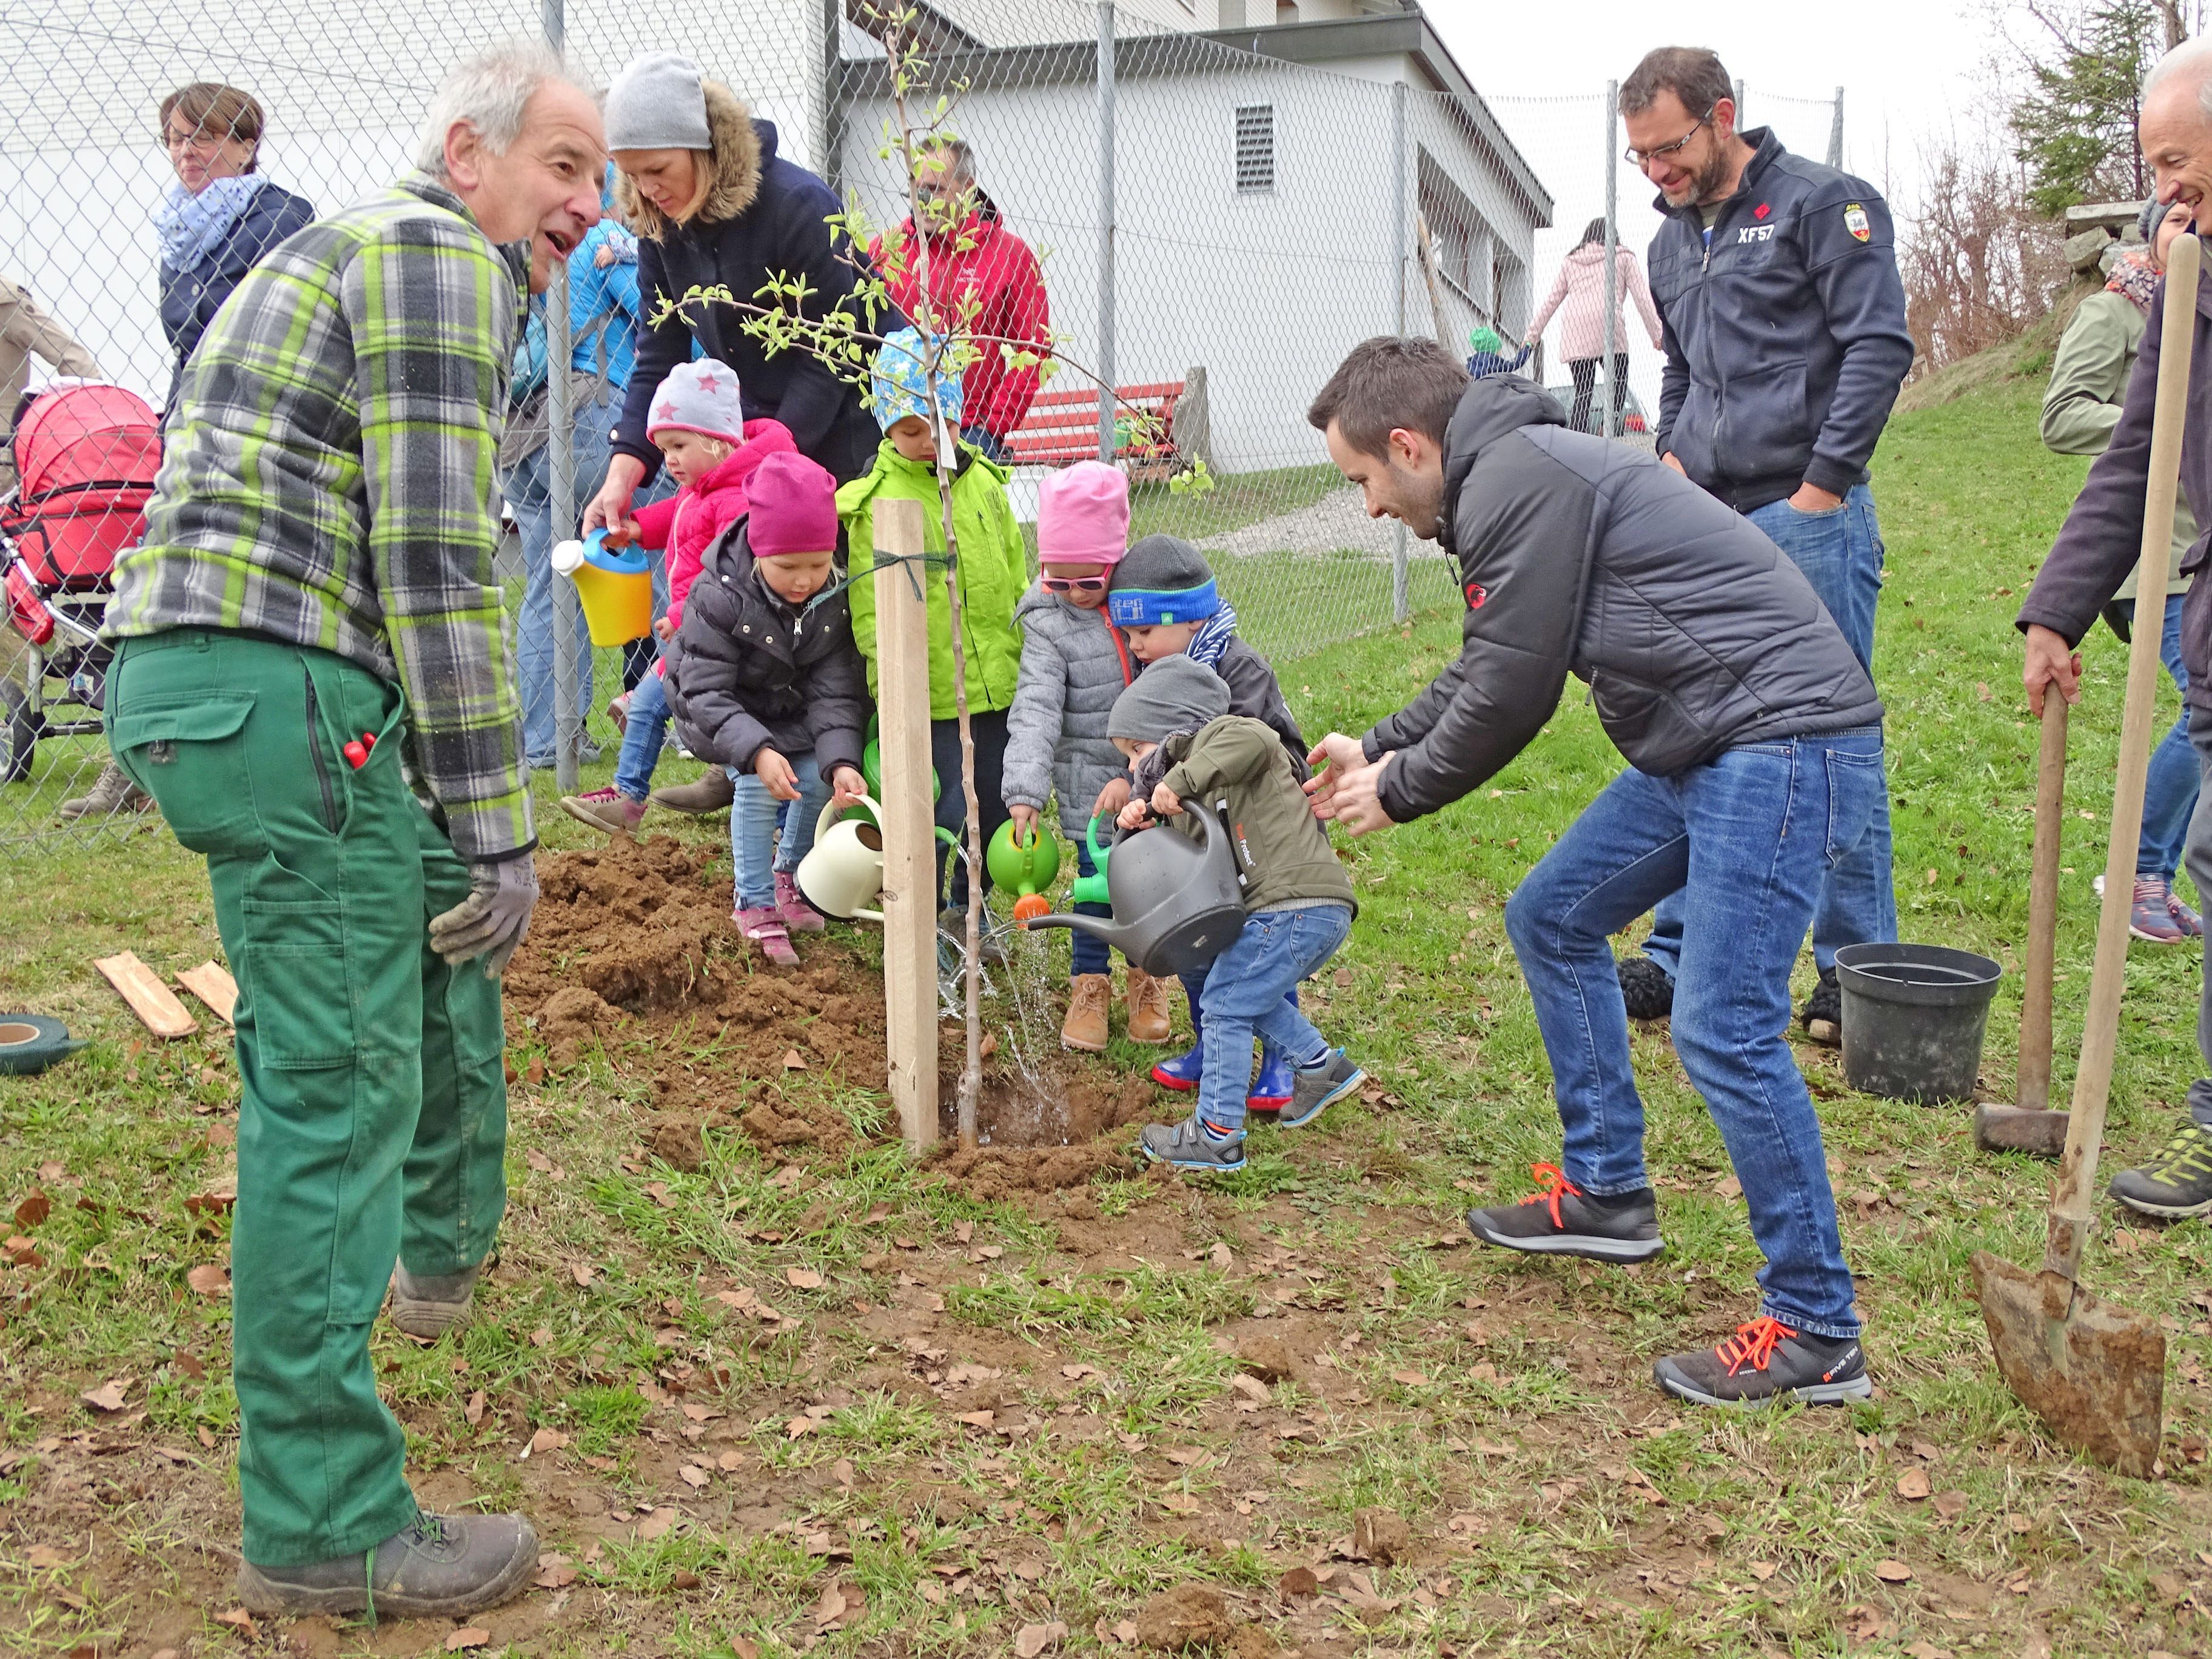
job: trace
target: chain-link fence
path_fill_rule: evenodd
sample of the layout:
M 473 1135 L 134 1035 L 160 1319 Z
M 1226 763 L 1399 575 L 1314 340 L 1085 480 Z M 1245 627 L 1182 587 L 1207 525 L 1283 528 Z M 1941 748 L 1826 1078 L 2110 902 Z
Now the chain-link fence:
M 1051 336 L 1053 364 L 1038 386 L 969 385 L 975 434 L 1012 463 L 1017 516 L 1031 524 L 1044 471 L 1109 447 L 1133 478 L 1133 535 L 1167 530 L 1206 548 L 1248 637 L 1269 655 L 1289 658 L 1453 598 L 1451 576 L 1432 548 L 1366 516 L 1304 421 L 1306 404 L 1347 349 L 1370 334 L 1433 332 L 1460 356 L 1480 327 L 1518 342 L 1590 220 L 1615 203 L 1617 240 L 1638 262 L 1656 222 L 1599 78 L 1628 66 L 1592 61 L 1589 93 L 1568 98 L 1483 97 L 1417 10 L 1243 27 L 1234 0 L 939 0 L 915 12 L 928 65 L 908 101 L 908 124 L 940 120 L 967 148 L 994 246 L 1033 252 L 1041 299 L 1006 313 Z M 323 211 L 362 198 L 405 170 L 428 98 L 446 65 L 501 37 L 550 33 L 584 75 L 603 83 L 641 50 L 685 50 L 775 127 L 780 155 L 819 173 L 896 241 L 908 214 L 906 169 L 887 137 L 896 100 L 881 26 L 864 0 L 674 0 L 646 14 L 609 0 L 461 0 L 436 9 L 347 0 L 57 0 L 0 15 L 11 76 L 0 93 L 0 274 L 26 296 L 0 327 L 0 387 L 27 343 L 33 386 L 58 369 L 97 373 L 162 406 L 179 341 L 163 303 L 163 267 L 178 258 L 155 216 L 192 155 L 164 139 L 163 97 L 194 81 L 245 88 L 267 112 L 256 171 Z M 634 266 L 614 228 L 572 261 L 576 375 L 549 383 L 556 431 L 534 457 L 510 455 L 505 492 L 517 528 L 498 568 L 520 639 L 534 757 L 574 741 L 587 764 L 617 739 L 603 709 L 626 676 L 617 653 L 578 653 L 590 677 L 570 702 L 553 692 L 562 584 L 545 575 L 542 551 L 599 487 L 625 355 L 591 329 L 595 307 Z M 98 776 L 106 750 L 79 705 L 88 664 L 28 644 L 20 626 L 0 638 L 14 734 L 0 787 L 0 852 L 111 822 L 56 817 Z M 1752 88 L 1748 119 L 1774 121 L 1792 149 L 1824 155 L 1840 102 L 1771 99 Z M 1657 400 L 1657 360 L 1632 304 L 1626 308 L 1627 437 Z M 1554 324 L 1522 371 L 1575 393 Z M 1214 487 L 1178 491 L 1170 477 L 1202 459 Z M 995 292 L 1002 276 L 979 256 L 960 279 Z M 561 307 L 553 307 L 548 356 L 564 362 Z M 571 443 L 558 441 L 564 401 L 577 411 Z M 33 306 L 61 332 L 33 339 Z M 60 361 L 64 337 L 90 360 Z

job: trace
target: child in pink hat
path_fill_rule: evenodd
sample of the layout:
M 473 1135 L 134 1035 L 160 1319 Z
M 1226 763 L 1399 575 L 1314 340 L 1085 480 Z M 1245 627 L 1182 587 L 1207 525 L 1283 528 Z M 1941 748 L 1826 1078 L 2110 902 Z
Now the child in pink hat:
M 1127 789 L 1126 764 L 1106 733 L 1108 713 L 1139 669 L 1103 608 L 1112 569 L 1127 551 L 1130 512 L 1127 482 L 1117 468 L 1085 460 L 1048 476 L 1042 483 L 1036 531 L 1042 575 L 1020 601 L 1015 615 L 1024 633 L 1021 665 L 1009 722 L 1001 794 L 1021 839 L 1040 831 L 1046 802 L 1057 791 L 1062 832 L 1076 845 L 1079 874 L 1093 874 L 1085 832 L 1094 811 L 1112 817 Z M 1066 1048 L 1096 1053 L 1106 1048 L 1112 992 L 1110 954 L 1103 942 L 1077 933 L 1073 937 L 1071 1001 L 1060 1038 Z M 1170 1036 L 1168 982 L 1150 978 L 1131 965 L 1127 977 L 1127 1036 L 1135 1042 L 1164 1044 Z M 1109 916 L 1107 905 L 1079 904 L 1078 913 Z
M 744 420 L 738 376 L 728 366 L 708 357 L 678 365 L 656 391 L 648 416 L 648 436 L 661 452 L 665 466 L 681 490 L 673 496 L 640 508 L 611 544 L 635 538 L 647 549 L 667 550 L 670 599 L 665 615 L 653 626 L 664 651 L 680 627 L 686 599 L 698 575 L 705 550 L 726 528 L 749 511 L 748 483 L 769 456 L 796 453 L 789 429 L 774 419 Z M 636 830 L 647 810 L 652 777 L 665 742 L 670 716 L 659 662 L 623 703 L 623 741 L 612 785 L 560 800 L 562 808 L 578 820 L 605 831 Z

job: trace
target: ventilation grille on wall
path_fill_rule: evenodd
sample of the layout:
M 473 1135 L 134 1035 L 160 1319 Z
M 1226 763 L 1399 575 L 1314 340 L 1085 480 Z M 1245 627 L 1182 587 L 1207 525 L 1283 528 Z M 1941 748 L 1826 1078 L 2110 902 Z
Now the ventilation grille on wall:
M 1271 193 L 1275 188 L 1274 111 L 1271 105 L 1238 106 L 1236 111 L 1236 184 L 1238 193 Z

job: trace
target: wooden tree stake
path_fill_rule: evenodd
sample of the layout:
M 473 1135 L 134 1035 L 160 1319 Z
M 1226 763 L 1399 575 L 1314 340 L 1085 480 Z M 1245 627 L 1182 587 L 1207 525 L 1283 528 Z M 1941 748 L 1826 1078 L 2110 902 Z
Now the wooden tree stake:
M 918 1152 L 938 1139 L 939 1043 L 936 947 L 937 915 L 931 755 L 928 618 L 925 593 L 935 573 L 919 562 L 925 547 L 923 505 L 911 501 L 878 501 L 873 520 L 878 560 L 905 559 L 913 562 L 882 564 L 874 573 L 878 642 L 878 702 L 883 774 L 884 967 L 890 1087 L 908 1149 Z

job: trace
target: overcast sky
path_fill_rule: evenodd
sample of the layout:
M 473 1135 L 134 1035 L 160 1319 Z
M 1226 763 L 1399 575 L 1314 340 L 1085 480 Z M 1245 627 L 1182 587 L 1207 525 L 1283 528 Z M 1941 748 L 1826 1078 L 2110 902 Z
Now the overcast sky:
M 1706 45 L 1719 52 L 1732 74 L 1747 82 L 1747 119 L 1761 123 L 1758 90 L 1825 100 L 1838 84 L 1845 88 L 1845 165 L 1880 185 L 1887 167 L 1895 193 L 1908 197 L 1917 185 L 1917 151 L 1923 135 L 1971 116 L 1973 76 L 1989 53 L 1989 23 L 1970 0 L 1854 0 L 1850 5 L 1747 5 L 1737 0 L 1677 0 L 1665 7 L 1615 0 L 1583 0 L 1566 12 L 1549 4 L 1500 5 L 1494 0 L 1424 0 L 1425 9 L 1461 64 L 1486 97 L 1580 93 L 1626 75 L 1646 50 L 1667 44 Z M 1577 47 L 1571 55 L 1561 51 L 1562 22 L 1568 20 Z
M 1604 205 L 1603 90 L 1607 79 L 1624 78 L 1646 51 L 1661 45 L 1709 45 L 1746 85 L 1746 118 L 1752 126 L 1772 125 L 1789 149 L 1825 160 L 1835 87 L 1844 88 L 1844 167 L 1875 185 L 1908 221 L 1920 188 L 1922 149 L 1928 140 L 1955 130 L 1964 147 L 2004 143 L 1987 108 L 1977 104 L 1977 75 L 1990 56 L 1989 21 L 1976 0 L 1855 0 L 1849 6 L 1747 6 L 1740 0 L 1677 0 L 1666 9 L 1620 0 L 1584 0 L 1571 11 L 1572 51 L 1561 48 L 1561 9 L 1543 4 L 1499 5 L 1494 0 L 1423 0 L 1425 9 L 1453 53 L 1554 198 L 1553 228 L 1536 235 L 1533 297 L 1540 304 L 1565 254 Z M 1617 222 L 1620 241 L 1640 252 L 1658 225 L 1651 187 L 1630 167 L 1617 164 Z M 1647 406 L 1656 405 L 1660 360 L 1631 314 L 1627 332 L 1633 385 Z M 1547 380 L 1564 380 L 1554 322 Z M 1613 155 L 1626 144 L 1616 130 Z

